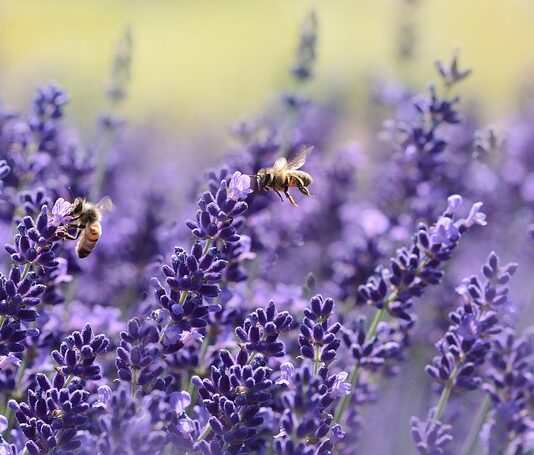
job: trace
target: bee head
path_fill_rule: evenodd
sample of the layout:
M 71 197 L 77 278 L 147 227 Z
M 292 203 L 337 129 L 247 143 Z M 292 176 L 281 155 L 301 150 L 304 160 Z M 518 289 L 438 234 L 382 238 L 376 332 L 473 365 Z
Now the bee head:
M 261 168 L 256 175 L 257 185 L 259 190 L 263 190 L 269 183 L 271 178 L 269 173 L 267 172 L 265 168 Z
M 85 204 L 85 199 L 80 197 L 77 197 L 74 201 L 71 206 L 70 213 L 71 216 L 76 217 L 80 215 L 83 212 Z

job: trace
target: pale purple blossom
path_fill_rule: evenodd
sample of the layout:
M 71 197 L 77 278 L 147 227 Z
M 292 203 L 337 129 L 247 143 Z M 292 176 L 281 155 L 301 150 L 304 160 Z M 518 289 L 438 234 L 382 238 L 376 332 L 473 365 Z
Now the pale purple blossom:
M 336 375 L 335 381 L 332 387 L 333 389 L 334 395 L 339 396 L 348 395 L 351 391 L 351 383 L 345 382 L 348 377 L 348 372 L 342 371 Z
M 194 344 L 198 342 L 202 342 L 204 337 L 201 333 L 194 329 L 190 331 L 185 331 L 181 333 L 180 340 L 184 346 Z
M 447 217 L 441 217 L 434 226 L 430 229 L 430 237 L 433 244 L 437 244 L 441 243 L 447 245 L 456 240 L 459 236 L 459 230 L 455 223 L 451 218 Z
M 236 171 L 232 176 L 228 186 L 228 192 L 229 198 L 236 201 L 245 199 L 253 191 L 251 187 L 251 180 L 249 176 Z
M 50 223 L 56 227 L 62 225 L 67 224 L 73 219 L 69 214 L 71 207 L 71 203 L 62 198 L 58 198 L 55 203 L 51 211 L 52 217 L 52 223 Z
M 102 385 L 98 387 L 97 391 L 98 397 L 98 401 L 92 406 L 95 408 L 99 408 L 108 409 L 109 407 L 112 395 L 112 391 L 110 387 L 107 385 Z
M 275 383 L 279 385 L 284 385 L 290 388 L 293 386 L 293 377 L 295 373 L 295 368 L 291 362 L 285 362 L 280 365 L 280 378 L 277 379 Z
M 462 196 L 456 194 L 448 197 L 447 202 L 447 208 L 446 213 L 451 215 L 455 214 L 459 207 L 463 204 L 463 200 Z
M 171 393 L 170 398 L 170 404 L 174 409 L 180 416 L 187 408 L 191 403 L 191 397 L 188 392 L 182 391 L 180 392 L 175 392 Z
M 484 227 L 487 223 L 486 218 L 486 214 L 480 211 L 483 204 L 482 202 L 476 202 L 472 207 L 468 216 L 465 221 L 466 227 L 470 227 L 477 224 Z
M 0 370 L 6 369 L 7 368 L 11 366 L 16 366 L 16 367 L 20 366 L 21 360 L 16 356 L 10 353 L 11 354 L 0 356 Z
M 191 433 L 193 433 L 194 429 L 194 424 L 192 419 L 186 416 L 186 417 L 179 419 L 177 423 L 177 429 L 183 436 L 190 437 Z

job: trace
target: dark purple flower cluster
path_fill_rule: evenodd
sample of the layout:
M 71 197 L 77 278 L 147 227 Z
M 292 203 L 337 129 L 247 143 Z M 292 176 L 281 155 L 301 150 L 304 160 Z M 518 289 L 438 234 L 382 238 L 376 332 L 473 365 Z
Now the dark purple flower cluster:
M 494 339 L 489 357 L 490 368 L 486 375 L 488 381 L 482 387 L 491 399 L 491 411 L 488 416 L 483 433 L 484 442 L 489 453 L 502 453 L 506 450 L 510 453 L 526 453 L 533 449 L 534 420 L 529 410 L 529 406 L 534 388 L 534 380 L 532 364 L 534 350 L 530 334 L 525 336 L 517 336 L 512 329 L 507 328 Z
M 358 289 L 358 302 L 372 304 L 380 310 L 386 310 L 391 316 L 409 321 L 411 317 L 409 312 L 414 297 L 421 297 L 428 286 L 439 284 L 443 276 L 442 266 L 445 261 L 449 260 L 461 237 L 466 231 L 476 224 L 486 225 L 485 214 L 480 211 L 481 203 L 477 203 L 473 205 L 468 217 L 454 221 L 454 217 L 459 207 L 462 203 L 462 198 L 456 194 L 448 198 L 448 207 L 436 223 L 431 227 L 421 224 L 412 240 L 412 245 L 408 248 L 400 248 L 391 260 L 389 269 L 382 269 L 380 273 L 370 278 L 366 285 L 362 286 Z
M 27 341 L 28 337 L 34 338 L 39 336 L 41 330 L 33 324 L 39 317 L 39 308 L 47 291 L 49 283 L 49 272 L 57 269 L 60 262 L 56 255 L 62 241 L 58 234 L 64 222 L 68 221 L 64 207 L 60 209 L 61 205 L 60 199 L 53 208 L 51 218 L 47 206 L 42 207 L 36 222 L 27 215 L 18 226 L 18 233 L 15 237 L 15 245 L 6 245 L 5 248 L 10 255 L 12 263 L 8 276 L 0 275 L 0 355 L 9 357 L 14 354 L 19 360 L 25 350 L 28 346 Z M 9 379 L 9 390 L 13 390 L 15 385 Z M 11 360 L 10 365 L 15 365 Z
M 81 332 L 76 331 L 67 337 L 61 344 L 60 349 L 52 352 L 52 357 L 56 365 L 57 375 L 63 377 L 68 384 L 75 377 L 82 379 L 94 381 L 98 380 L 102 378 L 100 367 L 94 363 L 97 357 L 103 355 L 107 350 L 110 343 L 108 338 L 104 334 L 95 335 L 89 323 Z
M 76 437 L 78 430 L 82 429 L 88 422 L 87 412 L 91 406 L 87 403 L 89 392 L 82 390 L 72 390 L 68 388 L 55 388 L 44 375 L 40 374 L 37 378 L 38 387 L 37 391 L 29 390 L 27 401 L 19 404 L 11 400 L 9 406 L 14 412 L 24 435 L 28 440 L 25 446 L 28 453 L 32 455 L 39 455 L 52 452 L 65 455 L 81 447 L 81 440 Z
M 248 441 L 253 438 L 257 431 L 257 427 L 263 423 L 263 417 L 258 415 L 261 407 L 267 404 L 271 397 L 271 390 L 274 382 L 270 379 L 272 371 L 270 368 L 263 366 L 260 359 L 256 360 L 241 349 L 235 359 L 227 350 L 222 350 L 220 354 L 222 365 L 218 368 L 212 365 L 210 378 L 201 379 L 197 376 L 193 378 L 193 382 L 196 386 L 206 408 L 210 415 L 208 425 L 203 432 L 195 446 L 206 454 L 228 453 L 237 454 Z
M 163 367 L 159 361 L 160 352 L 158 344 L 160 336 L 156 326 L 146 321 L 141 322 L 137 319 L 133 319 L 128 322 L 126 331 L 122 331 L 120 335 L 121 339 L 120 345 L 117 349 L 117 357 L 115 363 L 119 379 L 131 384 L 132 390 L 135 392 L 139 386 L 144 390 L 153 388 L 163 388 L 165 382 L 158 377 L 163 371 Z
M 500 267 L 497 255 L 492 252 L 482 270 L 484 282 L 474 276 L 465 280 L 457 290 L 461 296 L 463 301 L 460 307 L 449 315 L 450 325 L 444 337 L 435 344 L 440 353 L 426 368 L 427 374 L 435 381 L 442 385 L 441 394 L 437 407 L 431 414 L 430 421 L 425 424 L 416 418 L 412 418 L 412 432 L 419 450 L 422 454 L 442 450 L 444 444 L 453 438 L 436 438 L 434 422 L 440 422 L 451 394 L 478 389 L 482 383 L 480 367 L 485 363 L 492 348 L 492 341 L 502 330 L 502 318 L 504 312 L 509 305 L 507 284 L 517 268 L 516 263 Z
M 236 189 L 229 194 L 226 181 L 224 179 L 214 196 L 211 192 L 205 192 L 202 197 L 198 202 L 199 209 L 196 215 L 196 221 L 187 221 L 187 225 L 195 237 L 201 240 L 209 239 L 212 242 L 219 242 L 225 245 L 228 243 L 233 243 L 239 240 L 236 230 L 234 218 L 244 213 L 247 209 L 247 204 L 239 199 L 239 198 L 247 195 Z M 243 177 L 248 179 L 247 175 Z
M 259 308 L 248 316 L 245 320 L 242 327 L 237 327 L 235 330 L 236 335 L 243 343 L 240 347 L 251 355 L 261 354 L 268 357 L 282 357 L 285 355 L 284 348 L 284 344 L 278 340 L 280 334 L 289 330 L 292 325 L 293 319 L 286 310 L 278 313 L 272 300 L 266 308 Z
M 304 316 L 298 340 L 300 350 L 304 363 L 298 369 L 290 362 L 284 362 L 280 367 L 280 375 L 275 384 L 283 387 L 277 398 L 281 412 L 279 428 L 280 432 L 275 438 L 275 451 L 280 454 L 287 453 L 294 454 L 331 453 L 336 443 L 345 436 L 340 425 L 335 423 L 333 414 L 335 406 L 339 399 L 350 393 L 351 387 L 346 381 L 348 374 L 343 371 L 333 375 L 328 369 L 335 358 L 341 341 L 336 336 L 342 326 L 338 323 L 331 323 L 335 305 L 332 299 L 317 295 L 311 298 L 308 308 L 304 308 Z M 312 366 L 308 365 L 311 360 Z
M 321 364 L 329 365 L 336 357 L 336 352 L 340 345 L 340 341 L 336 336 L 342 326 L 339 323 L 329 324 L 329 320 L 334 309 L 334 300 L 329 298 L 323 300 L 322 296 L 318 295 L 311 299 L 309 307 L 304 310 L 304 317 L 300 328 L 299 343 L 301 356 L 313 360 L 315 370 L 317 370 Z

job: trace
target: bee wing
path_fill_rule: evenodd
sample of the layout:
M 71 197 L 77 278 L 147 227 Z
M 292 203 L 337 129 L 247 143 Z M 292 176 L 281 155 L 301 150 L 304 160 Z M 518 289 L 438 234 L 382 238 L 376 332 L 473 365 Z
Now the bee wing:
M 301 168 L 305 163 L 308 153 L 312 151 L 313 147 L 310 147 L 299 150 L 295 155 L 287 164 L 287 169 L 296 170 Z
M 275 162 L 273 166 L 273 170 L 276 172 L 277 172 L 281 171 L 287 167 L 287 161 L 285 157 L 279 157 Z
M 108 196 L 104 196 L 96 205 L 96 206 L 103 214 L 112 212 L 114 209 L 114 205 L 110 197 Z

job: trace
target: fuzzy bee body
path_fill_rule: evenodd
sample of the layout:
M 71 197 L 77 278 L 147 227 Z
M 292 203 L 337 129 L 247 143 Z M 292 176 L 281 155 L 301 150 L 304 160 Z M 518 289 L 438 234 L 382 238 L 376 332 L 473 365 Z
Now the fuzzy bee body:
M 100 211 L 93 204 L 87 203 L 82 216 L 80 218 L 80 224 L 86 226 L 81 233 L 79 240 L 76 246 L 76 252 L 80 258 L 86 258 L 93 250 L 102 233 L 102 229 L 100 221 L 101 217 Z
M 306 149 L 298 153 L 289 163 L 284 157 L 276 160 L 273 167 L 260 169 L 256 175 L 257 182 L 259 191 L 268 191 L 272 190 L 276 192 L 283 202 L 282 196 L 279 192 L 284 192 L 289 201 L 295 206 L 297 205 L 294 199 L 289 193 L 289 188 L 296 187 L 303 195 L 312 196 L 307 188 L 313 181 L 312 177 L 308 172 L 297 170 L 304 165 L 306 156 L 310 149 Z
M 81 258 L 85 258 L 92 252 L 101 236 L 102 232 L 101 220 L 103 211 L 111 211 L 113 206 L 110 198 L 106 196 L 99 203 L 95 204 L 89 203 L 83 198 L 76 198 L 72 204 L 69 214 L 72 218 L 72 222 L 62 236 L 74 240 L 79 239 L 76 248 L 77 255 Z M 66 232 L 72 229 L 76 229 L 76 236 L 71 236 Z

